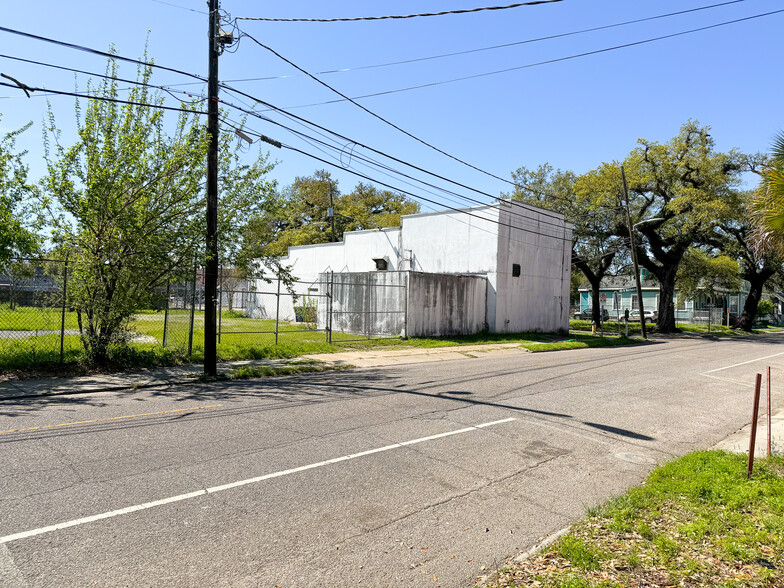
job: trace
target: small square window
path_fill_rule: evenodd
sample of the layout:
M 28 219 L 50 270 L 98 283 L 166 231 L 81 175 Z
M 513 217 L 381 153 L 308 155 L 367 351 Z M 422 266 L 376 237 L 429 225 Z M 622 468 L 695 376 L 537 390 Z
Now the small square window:
M 512 269 L 512 273 L 513 277 L 519 277 L 521 274 L 521 268 L 520 264 L 513 264 Z

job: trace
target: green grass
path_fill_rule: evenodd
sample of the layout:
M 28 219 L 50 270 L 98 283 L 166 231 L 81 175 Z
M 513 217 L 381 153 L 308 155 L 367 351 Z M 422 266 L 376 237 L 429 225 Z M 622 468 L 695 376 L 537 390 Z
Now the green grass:
M 526 586 L 534 584 L 547 587 L 584 586 L 590 588 L 601 586 L 683 585 L 694 586 L 784 586 L 784 457 L 780 456 L 756 461 L 752 479 L 746 479 L 746 456 L 716 451 L 707 451 L 690 454 L 657 468 L 649 477 L 645 485 L 634 489 L 593 511 L 593 515 L 574 525 L 565 536 L 533 558 L 508 566 L 496 574 L 487 586 Z

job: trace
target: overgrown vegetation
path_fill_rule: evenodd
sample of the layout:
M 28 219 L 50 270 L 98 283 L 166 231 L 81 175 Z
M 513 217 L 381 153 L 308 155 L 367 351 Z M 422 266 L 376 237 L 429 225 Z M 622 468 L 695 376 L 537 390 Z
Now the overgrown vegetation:
M 486 584 L 493 587 L 534 586 L 545 588 L 581 587 L 586 588 L 677 586 L 721 586 L 728 587 L 784 585 L 784 456 L 755 461 L 754 476 L 746 480 L 746 456 L 716 451 L 693 453 L 655 469 L 644 486 L 635 489 L 597 509 L 554 544 L 528 560 L 510 564 L 496 573 Z

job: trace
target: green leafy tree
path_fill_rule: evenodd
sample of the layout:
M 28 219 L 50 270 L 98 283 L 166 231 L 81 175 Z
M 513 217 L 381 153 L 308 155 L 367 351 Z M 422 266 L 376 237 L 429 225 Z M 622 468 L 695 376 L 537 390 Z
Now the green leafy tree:
M 156 288 L 204 259 L 205 199 L 203 185 L 206 172 L 207 132 L 188 106 L 169 130 L 165 124 L 164 111 L 141 104 L 163 104 L 163 97 L 149 89 L 150 68 L 139 69 L 136 84 L 124 98 L 130 103 L 118 104 L 117 64 L 111 59 L 107 67 L 108 77 L 95 86 L 90 82 L 87 90 L 94 97 L 83 110 L 79 101 L 76 107 L 78 138 L 71 147 L 63 147 L 51 110 L 48 136 L 45 144 L 48 170 L 43 201 L 54 243 L 69 252 L 72 271 L 69 283 L 69 301 L 78 312 L 83 342 L 89 361 L 105 363 L 112 344 L 124 341 L 126 323 Z M 261 180 L 269 168 L 263 157 L 248 167 L 231 166 L 235 161 L 225 140 L 221 145 L 221 185 L 224 189 L 219 204 L 220 251 L 229 254 L 248 217 L 257 213 L 264 200 L 257 197 L 270 188 Z
M 755 229 L 753 237 L 755 247 L 760 251 L 775 252 L 784 257 L 784 132 L 780 132 L 776 137 L 773 144 L 770 158 L 762 164 L 762 169 L 757 172 L 761 175 L 761 181 L 750 205 L 750 219 Z
M 36 187 L 28 182 L 28 168 L 24 161 L 25 152 L 16 152 L 15 143 L 18 136 L 29 128 L 30 122 L 22 128 L 5 133 L 0 139 L 0 267 L 8 268 L 12 258 L 33 255 L 38 251 L 40 245 L 30 213 L 30 206 L 36 193 Z
M 697 248 L 692 248 L 685 253 L 679 267 L 676 279 L 678 291 L 678 301 L 681 302 L 695 298 L 699 294 L 703 294 L 712 298 L 727 290 L 736 290 L 740 288 L 741 281 L 739 264 L 734 258 L 727 255 L 712 256 L 707 252 Z
M 660 286 L 657 327 L 662 332 L 675 332 L 674 295 L 677 272 L 686 253 L 694 246 L 710 242 L 718 223 L 731 218 L 739 208 L 741 174 L 747 164 L 747 157 L 733 150 L 728 153 L 716 152 L 708 127 L 701 126 L 695 121 L 689 121 L 681 127 L 679 134 L 664 144 L 640 138 L 638 147 L 629 154 L 623 162 L 628 182 L 632 222 L 639 238 L 634 240 L 639 263 L 656 278 Z M 624 202 L 620 165 L 615 162 L 601 165 L 593 174 L 596 185 L 617 193 L 616 208 L 620 209 Z M 616 215 L 615 235 L 622 237 L 630 235 L 625 215 Z
M 246 228 L 241 256 L 245 265 L 255 258 L 267 256 L 285 256 L 289 247 L 294 246 L 341 241 L 344 232 L 348 231 L 400 226 L 402 215 L 419 212 L 419 205 L 398 193 L 378 189 L 371 185 L 359 183 L 351 193 L 341 194 L 336 180 L 325 170 L 318 170 L 311 176 L 297 177 L 262 214 L 253 218 Z M 334 209 L 334 235 L 328 211 L 331 201 Z

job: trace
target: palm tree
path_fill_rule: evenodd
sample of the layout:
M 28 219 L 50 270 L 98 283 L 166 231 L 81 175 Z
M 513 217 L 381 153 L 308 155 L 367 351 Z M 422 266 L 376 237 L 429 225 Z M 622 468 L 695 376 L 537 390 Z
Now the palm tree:
M 754 240 L 758 249 L 763 252 L 773 252 L 784 255 L 784 130 L 776 136 L 772 145 L 771 156 L 767 166 L 761 172 L 762 180 L 751 203 L 750 212 L 752 222 L 755 227 Z

